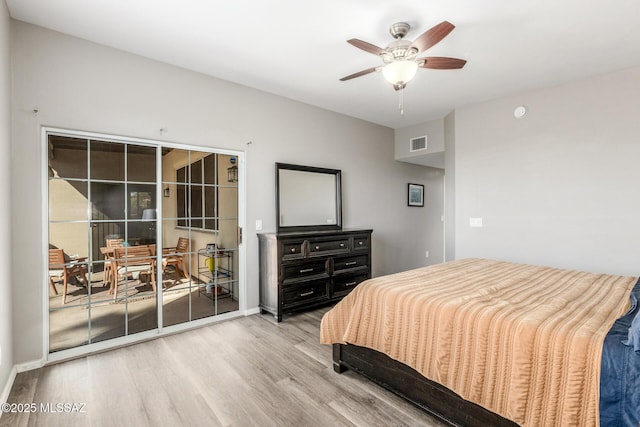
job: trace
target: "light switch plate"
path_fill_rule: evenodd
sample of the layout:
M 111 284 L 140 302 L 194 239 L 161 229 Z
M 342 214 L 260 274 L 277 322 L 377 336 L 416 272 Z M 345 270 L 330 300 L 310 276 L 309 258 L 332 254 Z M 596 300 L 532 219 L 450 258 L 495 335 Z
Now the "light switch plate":
M 256 222 L 256 231 L 261 231 L 263 226 L 262 221 L 261 219 L 257 219 Z
M 470 227 L 483 227 L 483 222 L 481 217 L 479 218 L 470 218 L 470 219 L 469 223 Z

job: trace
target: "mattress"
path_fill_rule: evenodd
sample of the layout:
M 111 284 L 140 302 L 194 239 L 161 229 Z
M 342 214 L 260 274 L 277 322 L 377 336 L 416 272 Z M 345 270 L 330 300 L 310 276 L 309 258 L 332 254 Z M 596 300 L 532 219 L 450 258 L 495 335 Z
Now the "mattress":
M 371 279 L 361 284 L 323 317 L 321 328 L 321 343 L 347 343 L 371 348 L 410 366 L 429 379 L 441 383 L 463 397 L 522 425 L 568 425 L 595 426 L 599 424 L 599 385 L 603 343 L 614 322 L 629 309 L 630 293 L 638 278 L 584 272 L 482 259 L 465 259 Z

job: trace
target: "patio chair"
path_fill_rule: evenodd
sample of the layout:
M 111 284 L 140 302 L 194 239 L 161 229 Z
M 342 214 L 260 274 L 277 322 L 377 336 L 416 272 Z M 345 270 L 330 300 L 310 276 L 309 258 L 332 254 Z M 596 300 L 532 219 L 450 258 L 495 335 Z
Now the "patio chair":
M 68 262 L 65 261 L 65 257 L 63 249 L 49 249 L 49 277 L 50 283 L 55 295 L 59 295 L 54 282 L 54 278 L 63 282 L 62 299 L 62 304 L 66 304 L 67 288 L 68 282 L 71 277 L 77 276 L 81 277 L 85 286 L 89 286 L 86 274 L 88 270 L 86 263 L 85 264 L 86 257 L 72 259 Z
M 174 247 L 163 248 L 163 259 L 162 261 L 163 273 L 168 265 L 173 265 L 177 272 L 181 270 L 183 276 L 187 279 L 190 277 L 186 262 L 188 256 L 190 241 L 188 238 L 180 237 L 176 246 Z
M 108 247 L 119 247 L 123 246 L 124 242 L 124 239 L 120 238 L 107 238 L 109 239 L 105 239 L 106 245 Z
M 105 260 L 103 276 L 103 286 L 105 286 L 107 282 L 111 285 L 113 281 L 119 279 L 115 273 L 115 263 L 113 262 L 114 254 L 114 248 L 124 246 L 124 240 L 120 238 L 115 239 L 105 239 L 106 247 L 101 247 L 100 250 L 103 255 Z
M 114 282 L 108 293 L 114 293 L 114 301 L 117 297 L 118 289 L 118 277 L 122 275 L 126 277 L 131 274 L 147 272 L 146 285 L 150 280 L 153 291 L 156 292 L 155 267 L 156 269 L 155 245 L 141 245 L 137 246 L 131 246 L 115 247 L 114 250 Z

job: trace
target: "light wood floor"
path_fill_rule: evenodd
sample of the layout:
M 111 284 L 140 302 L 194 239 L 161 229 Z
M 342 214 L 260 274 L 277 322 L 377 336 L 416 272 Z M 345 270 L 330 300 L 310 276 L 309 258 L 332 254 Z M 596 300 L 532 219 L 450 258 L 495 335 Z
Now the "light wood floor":
M 286 317 L 284 322 L 276 324 L 271 316 L 255 315 L 225 322 L 119 349 L 18 374 L 9 397 L 9 402 L 36 403 L 38 412 L 18 414 L 4 413 L 0 419 L 0 426 L 302 426 L 439 426 L 443 425 L 422 411 L 376 385 L 349 371 L 339 375 L 331 368 L 331 347 L 319 344 L 319 326 L 321 317 L 329 308 L 314 311 Z M 40 403 L 71 403 L 85 404 L 83 413 L 40 413 Z

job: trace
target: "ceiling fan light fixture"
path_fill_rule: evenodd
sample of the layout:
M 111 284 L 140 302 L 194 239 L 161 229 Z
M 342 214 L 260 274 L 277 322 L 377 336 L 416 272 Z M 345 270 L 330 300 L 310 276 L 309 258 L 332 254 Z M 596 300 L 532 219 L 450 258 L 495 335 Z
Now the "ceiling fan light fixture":
M 393 85 L 405 85 L 415 76 L 418 66 L 417 62 L 410 60 L 401 60 L 392 62 L 384 66 L 382 73 L 386 80 Z
M 403 101 L 403 93 L 408 82 L 412 80 L 416 73 L 418 68 L 435 69 L 460 69 L 468 62 L 462 59 L 445 57 L 427 57 L 417 58 L 417 56 L 438 43 L 456 27 L 446 20 L 426 31 L 412 42 L 404 39 L 410 28 L 409 24 L 405 22 L 396 23 L 391 26 L 390 33 L 395 39 L 384 49 L 370 43 L 357 39 L 348 39 L 348 43 L 362 50 L 375 55 L 379 57 L 385 65 L 366 69 L 341 78 L 340 81 L 344 81 L 370 74 L 381 70 L 384 77 L 399 94 L 399 106 L 400 114 L 404 116 Z

